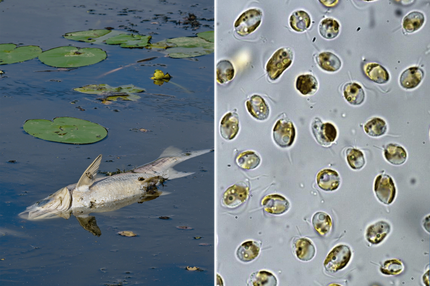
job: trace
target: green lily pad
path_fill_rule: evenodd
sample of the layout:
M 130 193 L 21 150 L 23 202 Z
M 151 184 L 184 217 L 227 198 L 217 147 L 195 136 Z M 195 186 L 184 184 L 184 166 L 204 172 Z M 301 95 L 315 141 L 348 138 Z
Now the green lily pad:
M 26 121 L 23 127 L 26 132 L 34 137 L 49 141 L 72 144 L 88 144 L 97 142 L 103 139 L 107 136 L 107 130 L 100 125 L 86 120 L 69 117 L 58 117 L 53 119 L 53 121 L 42 119 L 32 119 Z
M 214 31 L 207 31 L 205 32 L 197 33 L 197 36 L 205 40 L 213 43 L 214 41 Z
M 211 48 L 213 49 L 214 44 L 203 39 L 198 37 L 179 37 L 177 38 L 167 39 L 167 42 L 175 44 L 177 47 L 194 48 L 200 47 L 205 48 Z
M 174 47 L 178 46 L 176 44 L 167 42 L 167 40 L 163 40 L 156 43 L 152 44 L 149 45 L 149 48 L 154 49 L 165 49 Z
M 72 40 L 90 43 L 97 41 L 95 39 L 103 36 L 110 33 L 112 31 L 104 29 L 103 29 L 100 29 L 96 30 L 81 31 L 66 33 L 66 34 L 62 36 L 67 39 Z
M 101 49 L 97 48 L 79 48 L 68 46 L 62 46 L 64 47 L 59 47 L 48 50 L 39 55 L 39 60 L 43 63 L 49 66 L 58 67 L 79 67 L 91 65 L 99 62 L 107 58 L 106 52 Z
M 205 48 L 201 47 L 191 48 L 178 47 L 176 48 L 167 49 L 167 50 L 163 52 L 166 53 L 169 57 L 174 58 L 183 58 L 196 57 L 210 54 L 214 52 L 214 48 Z
M 141 48 L 145 47 L 149 45 L 149 41 L 151 38 L 151 36 L 146 36 L 135 34 L 122 34 L 109 38 L 105 40 L 105 43 L 111 45 L 120 45 L 121 47 L 128 48 Z
M 127 85 L 123 85 L 118 87 L 112 87 L 106 84 L 92 84 L 82 87 L 73 89 L 76 91 L 89 94 L 102 94 L 110 92 L 123 93 L 139 93 L 145 91 L 145 89 L 137 87 L 131 84 Z
M 42 52 L 41 48 L 37 46 L 24 46 L 16 48 L 16 44 L 0 44 L 0 65 L 10 64 L 14 63 L 23 62 L 34 58 L 41 54 Z

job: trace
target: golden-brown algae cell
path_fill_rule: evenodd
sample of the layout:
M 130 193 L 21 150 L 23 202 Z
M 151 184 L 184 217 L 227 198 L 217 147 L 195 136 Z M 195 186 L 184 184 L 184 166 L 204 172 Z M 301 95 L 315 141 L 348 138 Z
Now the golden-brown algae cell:
M 399 259 L 391 259 L 384 261 L 383 265 L 380 268 L 380 270 L 383 274 L 392 276 L 401 274 L 403 272 L 404 268 L 403 262 Z
M 324 6 L 329 8 L 332 7 L 336 6 L 338 4 L 339 0 L 319 0 L 321 4 L 325 5 Z
M 429 272 L 430 272 L 428 268 L 427 271 L 423 274 L 422 279 L 422 280 L 424 284 L 424 285 L 428 286 L 430 285 L 429 278 Z
M 240 36 L 244 36 L 248 35 L 252 33 L 260 26 L 262 18 L 262 11 L 258 9 L 253 8 L 245 11 L 237 18 L 234 24 L 235 30 Z
M 384 156 L 387 161 L 394 165 L 400 165 L 404 163 L 406 161 L 407 157 L 407 153 L 404 147 L 401 146 L 397 144 L 391 143 L 384 147 Z
M 293 248 L 295 254 L 298 259 L 302 261 L 308 261 L 312 259 L 315 255 L 316 250 L 314 245 L 312 241 L 307 238 L 303 237 L 294 241 Z
M 224 282 L 222 276 L 220 276 L 217 272 L 217 281 L 216 286 L 224 286 Z
M 325 18 L 320 22 L 319 31 L 321 36 L 326 39 L 333 39 L 337 37 L 340 31 L 340 24 L 337 19 L 331 18 Z
M 270 194 L 268 195 L 267 195 L 262 199 L 261 204 L 264 208 L 264 211 L 271 214 L 282 214 L 289 210 L 289 203 L 287 199 L 283 196 L 279 194 Z
M 357 170 L 361 169 L 364 165 L 365 163 L 365 159 L 364 155 L 362 151 L 356 148 L 350 148 L 346 150 L 346 157 L 348 164 L 352 169 Z
M 284 119 L 279 119 L 275 124 L 274 128 L 273 129 L 273 136 L 276 143 L 281 147 L 288 147 L 292 145 L 294 141 L 295 137 L 295 127 L 292 121 L 291 121 Z
M 276 277 L 271 271 L 267 270 L 260 270 L 260 271 L 252 273 L 250 277 L 247 282 L 247 286 L 278 286 Z
M 272 54 L 271 58 L 268 61 L 266 65 L 266 70 L 270 78 L 270 79 L 274 80 L 278 78 L 292 63 L 293 59 L 293 53 L 291 49 L 289 48 L 280 48 Z
M 389 223 L 384 221 L 378 221 L 368 226 L 366 230 L 365 236 L 366 238 L 371 244 L 376 245 L 380 244 L 389 234 L 391 230 L 391 227 Z
M 306 96 L 310 96 L 314 94 L 315 94 L 318 89 L 318 82 L 316 78 L 311 74 L 302 74 L 297 77 L 296 82 L 296 88 L 302 95 Z
M 334 143 L 337 138 L 337 129 L 333 123 L 329 122 L 322 122 L 321 118 L 316 117 L 312 123 L 311 129 L 315 139 L 319 145 L 323 146 L 324 147 L 329 147 Z
M 253 151 L 244 151 L 237 156 L 236 161 L 237 165 L 241 168 L 247 170 L 253 169 L 257 167 L 259 165 L 260 161 L 260 157 Z
M 390 204 L 394 201 L 396 194 L 396 188 L 394 180 L 388 175 L 384 173 L 377 175 L 374 181 L 374 191 L 376 195 L 376 196 L 381 203 L 389 205 Z
M 327 255 L 324 261 L 324 268 L 329 272 L 336 272 L 343 269 L 347 266 L 350 261 L 352 257 L 352 252 L 349 246 L 343 244 L 339 244 L 332 248 L 332 249 Z
M 259 120 L 263 120 L 267 118 L 269 114 L 269 108 L 263 97 L 262 97 L 258 95 L 253 95 L 250 99 L 246 101 L 246 105 L 247 109 L 250 114 L 250 115 Z
M 366 63 L 363 67 L 363 69 L 365 74 L 368 78 L 376 83 L 381 84 L 388 82 L 388 81 L 390 77 L 388 72 L 383 66 L 379 64 L 374 62 L 369 62 L 371 63 Z
M 340 177 L 337 171 L 327 168 L 318 172 L 317 177 L 317 183 L 319 187 L 323 190 L 328 191 L 334 191 L 339 187 L 340 181 Z
M 300 10 L 296 11 L 291 14 L 289 24 L 290 22 L 290 27 L 294 30 L 298 32 L 303 32 L 309 29 L 311 23 L 311 19 L 309 15 L 306 11 Z
M 221 125 L 220 129 L 221 135 L 224 139 L 229 140 L 234 139 L 236 136 L 239 130 L 239 119 L 237 114 L 233 112 L 228 112 L 222 117 L 220 125 Z
M 387 129 L 387 125 L 385 121 L 381 118 L 377 117 L 374 117 L 370 119 L 365 123 L 364 128 L 365 133 L 372 137 L 378 137 L 384 135 Z
M 331 231 L 332 225 L 332 220 L 329 214 L 326 213 L 321 211 L 314 214 L 312 218 L 312 223 L 314 228 L 321 236 L 325 236 L 326 235 Z
M 316 59 L 319 66 L 322 69 L 329 72 L 335 72 L 339 70 L 341 66 L 341 61 L 339 57 L 333 53 L 331 52 L 322 52 L 317 55 Z
M 347 101 L 349 103 L 352 105 L 359 105 L 364 101 L 365 95 L 363 87 L 359 83 L 355 82 L 351 82 L 344 85 L 343 89 L 343 93 L 344 97 Z
M 222 202 L 225 207 L 231 208 L 235 208 L 239 206 L 245 202 L 248 198 L 249 196 L 249 187 L 246 183 L 242 182 L 240 182 L 231 186 L 224 192 L 223 197 L 223 202 Z
M 217 82 L 220 84 L 226 84 L 232 80 L 234 78 L 235 72 L 234 68 L 230 61 L 226 60 L 223 60 L 217 63 L 216 74 Z
M 405 34 L 409 34 L 417 32 L 423 26 L 425 19 L 424 14 L 420 12 L 416 11 L 413 11 L 406 15 L 403 19 L 402 24 L 403 30 Z
M 249 262 L 255 259 L 259 255 L 261 247 L 261 242 L 252 240 L 247 240 L 242 243 L 238 248 L 236 252 L 236 254 L 239 259 L 240 260 L 244 262 Z
M 417 66 L 412 66 L 414 67 L 410 67 L 404 71 L 402 73 L 400 77 L 400 84 L 403 88 L 408 89 L 413 89 L 418 86 L 421 82 L 424 74 L 423 70 L 421 68 Z

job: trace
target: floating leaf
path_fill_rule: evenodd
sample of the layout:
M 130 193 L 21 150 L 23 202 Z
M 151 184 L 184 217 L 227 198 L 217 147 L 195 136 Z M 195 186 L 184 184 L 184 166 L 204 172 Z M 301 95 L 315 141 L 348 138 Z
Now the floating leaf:
M 178 229 L 185 230 L 191 230 L 194 228 L 187 226 L 177 226 Z
M 173 48 L 166 50 L 169 52 L 166 52 L 170 58 L 183 58 L 196 57 L 211 54 L 214 52 L 213 46 L 211 49 L 204 48 L 202 47 L 190 48 L 176 47 L 178 48 Z
M 127 93 L 139 93 L 145 91 L 145 89 L 138 87 L 135 86 L 131 84 L 127 85 L 123 85 L 118 87 L 112 87 L 106 84 L 91 84 L 79 88 L 75 88 L 74 90 L 82 93 L 93 94 L 103 94 L 108 92 Z
M 169 48 L 163 53 L 167 53 L 169 57 L 174 58 L 182 58 L 195 57 L 210 54 L 214 52 L 214 44 L 201 38 L 197 37 L 177 37 L 179 38 L 166 39 L 166 43 L 174 44 L 177 47 Z
M 122 231 L 118 232 L 119 235 L 129 237 L 133 237 L 137 236 L 134 232 L 130 231 Z
M 202 32 L 197 34 L 197 36 L 203 39 L 205 39 L 205 40 L 213 43 L 214 41 L 214 31 L 205 31 L 207 32 Z
M 42 52 L 41 48 L 37 46 L 24 46 L 16 48 L 16 44 L 0 44 L 0 65 L 10 64 L 14 63 L 23 62 L 34 58 L 41 54 Z
M 165 40 L 169 43 L 175 44 L 177 47 L 194 48 L 201 47 L 206 48 L 213 49 L 213 43 L 207 41 L 201 38 L 197 37 L 180 37 L 176 38 L 173 38 Z
M 25 132 L 37 138 L 49 141 L 72 144 L 88 144 L 97 142 L 103 139 L 107 136 L 107 130 L 100 125 L 86 120 L 69 117 L 56 117 L 53 121 L 42 119 L 32 119 L 26 121 L 23 127 Z
M 204 271 L 200 268 L 195 266 L 191 267 L 192 266 L 187 266 L 186 269 L 188 271 Z
M 95 39 L 110 33 L 112 31 L 104 29 L 99 29 L 97 30 L 80 31 L 67 33 L 66 34 L 62 36 L 67 39 L 72 40 L 90 43 L 97 41 Z
M 154 73 L 154 76 L 150 78 L 154 80 L 168 80 L 166 81 L 170 80 L 171 76 L 168 73 L 164 74 L 164 72 L 160 70 L 156 69 Z
M 105 41 L 106 44 L 113 45 L 120 45 L 121 47 L 128 48 L 141 48 L 145 47 L 149 45 L 149 41 L 151 38 L 151 36 L 147 36 L 135 34 L 120 34 L 118 35 L 110 38 Z
M 58 67 L 78 67 L 91 65 L 99 62 L 107 58 L 106 52 L 98 48 L 79 48 L 68 46 L 64 46 L 62 47 L 54 48 L 44 52 L 39 55 L 39 60 L 43 63 L 49 66 Z

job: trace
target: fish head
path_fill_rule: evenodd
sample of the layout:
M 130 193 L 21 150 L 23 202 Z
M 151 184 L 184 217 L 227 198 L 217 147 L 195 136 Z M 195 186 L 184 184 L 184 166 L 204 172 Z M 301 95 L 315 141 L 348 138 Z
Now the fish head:
M 54 218 L 59 216 L 68 219 L 70 216 L 70 211 L 69 211 L 72 201 L 72 197 L 68 188 L 64 187 L 53 194 L 42 200 L 30 206 L 23 212 L 18 215 L 21 217 L 30 220 L 34 220 L 47 219 Z

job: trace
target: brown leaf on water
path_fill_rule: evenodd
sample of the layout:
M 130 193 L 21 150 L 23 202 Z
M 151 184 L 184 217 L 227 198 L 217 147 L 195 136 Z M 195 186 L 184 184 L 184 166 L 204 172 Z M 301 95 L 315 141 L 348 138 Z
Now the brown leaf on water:
M 117 233 L 120 234 L 118 235 L 129 237 L 134 237 L 138 235 L 131 231 L 121 231 Z
M 171 218 L 167 216 L 160 216 L 159 219 L 167 220 Z
M 176 228 L 183 230 L 192 230 L 193 228 L 189 226 L 177 226 Z
M 187 266 L 186 269 L 188 271 L 204 271 L 200 268 L 195 266 L 191 267 L 193 266 Z

